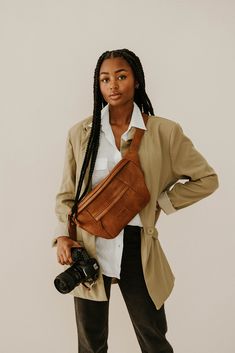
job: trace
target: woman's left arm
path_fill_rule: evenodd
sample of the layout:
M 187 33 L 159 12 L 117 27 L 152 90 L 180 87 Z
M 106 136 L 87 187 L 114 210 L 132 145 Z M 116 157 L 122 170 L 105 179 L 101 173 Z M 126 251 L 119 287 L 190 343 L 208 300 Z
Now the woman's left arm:
M 210 195 L 218 188 L 219 184 L 217 175 L 212 167 L 208 163 L 204 157 L 196 150 L 192 142 L 184 133 L 180 125 L 176 123 L 171 131 L 170 140 L 170 154 L 172 171 L 176 179 L 176 180 L 183 179 L 187 179 L 186 183 L 176 182 L 171 189 L 165 190 L 160 196 L 158 200 L 158 204 L 167 215 L 180 209 L 188 206 Z

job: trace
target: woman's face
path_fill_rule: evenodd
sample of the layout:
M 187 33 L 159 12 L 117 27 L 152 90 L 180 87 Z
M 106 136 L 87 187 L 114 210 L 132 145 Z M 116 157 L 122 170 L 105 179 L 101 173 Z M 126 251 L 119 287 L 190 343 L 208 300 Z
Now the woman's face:
M 105 59 L 102 64 L 100 70 L 99 80 L 100 88 L 104 100 L 112 106 L 118 106 L 125 105 L 129 103 L 133 103 L 134 97 L 135 88 L 137 83 L 136 81 L 131 67 L 126 60 L 120 57 L 115 58 Z

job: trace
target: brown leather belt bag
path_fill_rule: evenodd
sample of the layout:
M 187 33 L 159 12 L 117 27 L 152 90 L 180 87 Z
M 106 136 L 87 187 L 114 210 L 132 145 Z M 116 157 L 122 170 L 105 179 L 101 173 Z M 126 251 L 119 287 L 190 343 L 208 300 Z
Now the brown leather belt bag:
M 140 165 L 138 151 L 141 139 L 144 133 L 143 129 L 136 128 L 134 136 L 128 150 L 124 156 L 104 179 L 95 186 L 82 200 L 79 204 L 77 212 L 73 218 L 69 217 L 69 230 L 70 236 L 75 240 L 76 225 L 93 235 L 109 239 L 117 236 L 120 232 L 140 210 L 144 208 L 150 199 L 150 195 L 145 183 L 144 175 Z M 147 115 L 142 115 L 146 125 L 148 117 Z

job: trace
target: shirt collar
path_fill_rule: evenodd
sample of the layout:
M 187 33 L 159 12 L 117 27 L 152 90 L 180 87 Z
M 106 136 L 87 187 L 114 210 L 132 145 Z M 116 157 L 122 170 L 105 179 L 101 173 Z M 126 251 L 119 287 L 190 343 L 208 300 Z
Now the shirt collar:
M 126 142 L 131 135 L 130 133 L 129 135 L 130 130 L 134 127 L 142 129 L 147 130 L 147 129 L 143 120 L 142 114 L 139 108 L 135 102 L 134 101 L 134 105 L 130 123 L 128 128 L 124 134 L 122 136 L 122 140 L 123 138 Z M 102 131 L 106 134 L 109 134 L 111 126 L 110 127 L 109 118 L 109 104 L 107 104 L 101 111 L 101 127 Z M 88 125 L 88 126 L 92 126 L 92 122 Z

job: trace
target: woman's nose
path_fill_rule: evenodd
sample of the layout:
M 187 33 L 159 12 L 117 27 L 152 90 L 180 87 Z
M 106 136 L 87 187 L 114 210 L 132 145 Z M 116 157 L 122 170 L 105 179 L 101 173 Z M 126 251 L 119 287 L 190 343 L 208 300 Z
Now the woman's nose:
M 118 88 L 118 84 L 117 80 L 113 79 L 111 80 L 110 81 L 110 90 L 114 90 Z

